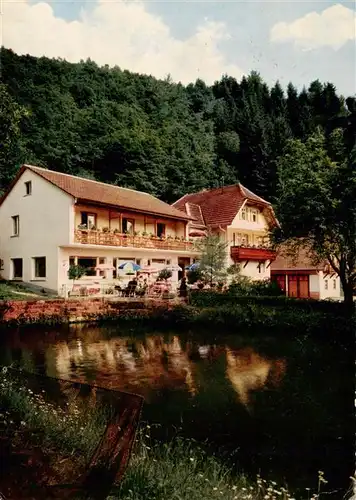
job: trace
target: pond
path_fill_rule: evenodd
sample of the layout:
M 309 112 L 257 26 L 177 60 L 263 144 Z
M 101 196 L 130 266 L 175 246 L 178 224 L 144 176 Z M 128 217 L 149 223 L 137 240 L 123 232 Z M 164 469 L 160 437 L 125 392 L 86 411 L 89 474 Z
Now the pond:
M 207 442 L 225 460 L 237 466 L 242 471 L 288 484 L 292 488 L 303 489 L 316 486 L 318 470 L 323 470 L 328 481 L 327 491 L 335 491 L 328 498 L 340 499 L 350 483 L 349 477 L 354 471 L 354 422 L 353 415 L 354 365 L 351 349 L 303 338 L 268 337 L 261 331 L 235 332 L 215 331 L 160 332 L 119 326 L 111 324 L 109 326 L 83 325 L 55 328 L 26 328 L 2 332 L 0 359 L 1 364 L 19 363 L 27 369 L 59 378 L 86 381 L 102 386 L 142 394 L 146 400 L 142 419 L 158 426 L 154 428 L 155 435 L 162 440 L 177 434 Z

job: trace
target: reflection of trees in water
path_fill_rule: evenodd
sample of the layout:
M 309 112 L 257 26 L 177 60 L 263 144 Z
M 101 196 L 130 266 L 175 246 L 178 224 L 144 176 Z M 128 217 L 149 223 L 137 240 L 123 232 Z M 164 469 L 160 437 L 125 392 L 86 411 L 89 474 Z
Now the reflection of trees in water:
M 250 410 L 251 402 L 251 391 L 258 390 L 271 387 L 278 387 L 286 371 L 286 361 L 283 359 L 271 360 L 263 357 L 250 348 L 246 348 L 238 350 L 233 350 L 226 346 L 226 359 L 227 363 L 226 372 L 226 376 L 229 380 L 233 388 L 237 394 L 240 402 Z

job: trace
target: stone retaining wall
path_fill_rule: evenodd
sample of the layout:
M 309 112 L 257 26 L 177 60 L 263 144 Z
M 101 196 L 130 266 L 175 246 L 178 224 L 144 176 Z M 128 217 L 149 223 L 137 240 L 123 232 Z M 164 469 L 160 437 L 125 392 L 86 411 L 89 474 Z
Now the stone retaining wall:
M 150 314 L 155 310 L 162 309 L 170 309 L 173 305 L 170 301 L 148 300 L 108 300 L 97 298 L 95 299 L 70 299 L 66 300 L 62 299 L 48 300 L 22 301 L 2 301 L 0 304 L 0 322 L 5 323 L 42 323 L 50 322 L 69 323 L 87 321 L 93 321 L 108 317 L 117 317 L 130 315 L 139 316 Z

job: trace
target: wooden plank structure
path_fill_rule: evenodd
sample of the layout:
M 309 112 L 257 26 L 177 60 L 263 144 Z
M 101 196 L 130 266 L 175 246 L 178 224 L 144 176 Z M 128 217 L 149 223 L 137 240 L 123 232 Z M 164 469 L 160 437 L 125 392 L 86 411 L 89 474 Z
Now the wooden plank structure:
M 127 467 L 140 418 L 144 398 L 139 395 L 116 391 L 86 384 L 37 375 L 23 371 L 9 369 L 11 380 L 16 379 L 22 387 L 36 395 L 43 394 L 48 403 L 54 400 L 62 409 L 80 399 L 84 403 L 86 408 L 103 408 L 108 418 L 106 425 L 92 455 L 86 464 L 75 469 L 73 460 L 69 457 L 70 465 L 66 473 L 55 476 L 48 466 L 48 458 L 35 446 L 20 450 L 15 457 L 10 435 L 9 444 L 1 435 L 0 446 L 0 458 L 2 465 L 0 473 L 0 493 L 5 500 L 18 500 L 81 499 L 104 500 L 109 494 L 114 483 L 118 483 L 123 477 Z

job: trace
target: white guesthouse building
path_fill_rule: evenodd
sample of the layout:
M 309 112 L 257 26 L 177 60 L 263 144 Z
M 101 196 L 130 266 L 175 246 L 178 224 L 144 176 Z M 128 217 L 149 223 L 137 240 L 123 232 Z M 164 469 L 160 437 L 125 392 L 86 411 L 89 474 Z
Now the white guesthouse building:
M 168 265 L 179 265 L 183 267 L 192 262 L 196 254 L 192 242 L 188 240 L 188 227 L 190 216 L 148 194 L 24 164 L 0 202 L 0 253 L 1 263 L 0 274 L 4 279 L 27 283 L 61 295 L 69 285 L 68 272 L 70 264 L 78 264 L 86 268 L 86 275 L 80 280 L 83 284 L 97 286 L 102 283 L 110 283 L 118 277 L 120 263 L 132 261 L 140 265 L 162 268 Z M 173 279 L 178 280 L 178 272 L 173 272 Z

